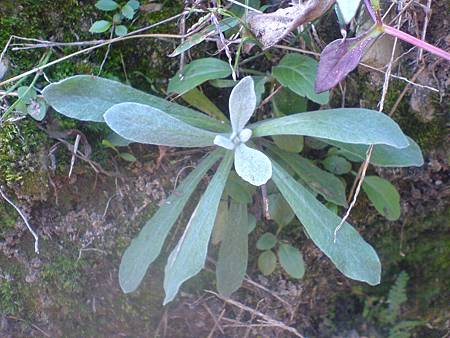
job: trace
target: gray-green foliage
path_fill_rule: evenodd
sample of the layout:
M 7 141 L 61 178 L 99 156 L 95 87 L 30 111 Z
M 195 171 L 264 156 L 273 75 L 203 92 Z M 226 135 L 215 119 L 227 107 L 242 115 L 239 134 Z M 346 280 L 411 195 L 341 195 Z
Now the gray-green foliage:
M 229 296 L 240 287 L 247 271 L 248 253 L 248 220 L 247 205 L 241 203 L 231 202 L 228 219 L 224 231 L 224 235 L 219 249 L 218 258 L 216 269 L 217 283 L 217 288 L 220 293 L 226 296 Z
M 315 75 L 309 67 L 313 62 L 304 58 L 290 57 L 288 65 L 294 68 L 297 80 L 289 78 L 282 70 L 277 79 L 291 89 L 274 101 L 275 117 L 248 125 L 254 114 L 263 91 L 266 78 L 257 83 L 250 77 L 243 78 L 233 89 L 229 102 L 230 122 L 217 120 L 197 111 L 137 90 L 114 81 L 88 76 L 76 76 L 48 86 L 43 90 L 44 99 L 57 111 L 67 116 L 86 121 L 105 122 L 115 133 L 110 140 L 118 141 L 112 145 L 134 142 L 183 147 L 217 147 L 182 182 L 175 191 L 146 224 L 124 253 L 119 272 L 120 285 L 125 292 L 132 292 L 139 286 L 149 267 L 159 254 L 166 238 L 200 181 L 214 165 L 220 161 L 217 170 L 194 210 L 181 237 L 169 257 L 165 270 L 164 287 L 166 293 L 165 304 L 173 299 L 184 282 L 198 273 L 204 266 L 211 236 L 214 244 L 220 245 L 216 272 L 219 292 L 228 296 L 238 288 L 245 274 L 248 251 L 248 234 L 256 227 L 256 218 L 246 210 L 254 201 L 255 186 L 270 183 L 269 210 L 279 229 L 276 235 L 267 233 L 256 244 L 262 251 L 258 259 L 258 266 L 265 275 L 275 270 L 278 262 L 283 271 L 293 278 L 302 278 L 305 268 L 300 251 L 281 239 L 279 232 L 296 216 L 313 242 L 325 253 L 342 273 L 351 278 L 374 285 L 380 282 L 381 265 L 375 251 L 350 224 L 345 223 L 334 239 L 334 232 L 341 219 L 316 199 L 316 195 L 336 205 L 346 206 L 345 186 L 340 179 L 299 154 L 303 150 L 303 136 L 321 138 L 319 150 L 333 144 L 328 155 L 355 161 L 362 160 L 369 144 L 375 144 L 375 162 L 386 166 L 419 165 L 423 160 L 417 145 L 403 134 L 397 124 L 384 114 L 372 110 L 356 108 L 331 109 L 304 113 L 306 99 L 294 100 L 299 105 L 291 106 L 287 102 L 302 95 L 315 100 L 310 91 Z M 217 59 L 210 58 L 191 62 L 170 81 L 169 91 L 180 94 L 185 93 L 208 81 L 228 77 L 231 72 L 230 64 Z M 375 207 L 391 211 L 384 214 L 388 217 L 396 216 L 398 209 L 390 210 L 392 199 L 380 200 L 378 195 L 371 194 Z M 336 162 L 322 163 L 332 172 L 343 174 L 349 169 L 336 166 Z M 286 147 L 286 141 L 300 142 L 294 147 Z M 228 86 L 229 80 L 220 80 L 220 85 Z M 275 142 L 261 137 L 275 137 Z

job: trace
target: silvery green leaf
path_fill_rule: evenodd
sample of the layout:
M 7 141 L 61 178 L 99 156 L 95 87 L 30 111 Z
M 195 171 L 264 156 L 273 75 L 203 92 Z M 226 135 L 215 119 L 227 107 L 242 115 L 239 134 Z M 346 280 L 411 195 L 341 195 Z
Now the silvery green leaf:
M 266 155 L 259 151 L 252 148 L 248 147 L 244 144 L 241 144 L 236 147 L 235 152 L 235 169 L 238 175 L 244 180 L 255 186 L 260 186 L 264 184 L 271 178 L 272 174 L 272 167 L 270 159 Z
M 234 150 L 235 146 L 236 146 L 228 137 L 221 135 L 217 135 L 214 139 L 214 144 L 223 148 L 230 150 Z
M 392 146 L 380 145 L 375 146 L 371 158 L 370 163 L 377 166 L 388 167 L 404 167 L 413 166 L 420 167 L 425 163 L 419 146 L 411 138 L 407 137 L 409 144 L 408 148 L 398 149 Z M 362 161 L 365 160 L 368 147 L 365 145 L 349 144 L 328 140 L 323 140 L 333 145 L 350 154 L 352 158 L 348 159 L 353 160 L 354 155 Z
M 194 211 L 181 238 L 169 257 L 165 268 L 164 287 L 166 295 L 163 303 L 166 304 L 174 299 L 179 289 L 183 282 L 196 275 L 203 268 L 206 258 L 208 246 L 213 228 L 222 193 L 233 162 L 233 153 L 228 151 L 225 156 Z
M 245 143 L 250 139 L 252 135 L 252 131 L 250 129 L 246 128 L 241 131 L 240 131 L 238 136 L 240 141 L 243 143 Z
M 223 152 L 217 150 L 204 159 L 199 164 L 183 181 L 177 188 L 175 192 L 167 199 L 153 216 L 143 227 L 139 234 L 131 243 L 123 255 L 119 270 L 119 280 L 122 290 L 126 293 L 133 292 L 139 285 L 144 277 L 149 266 L 159 255 L 164 242 L 170 230 L 175 223 L 198 184 L 207 172 L 218 160 Z
M 250 119 L 255 110 L 256 106 L 256 97 L 253 79 L 249 75 L 240 81 L 233 89 L 229 100 L 229 104 L 230 118 L 233 131 L 237 133 L 241 131 L 245 126 Z
M 256 123 L 249 126 L 253 131 L 253 137 L 257 137 L 277 135 L 300 135 L 316 137 L 348 143 L 355 144 L 383 144 L 398 148 L 405 148 L 409 146 L 408 140 L 401 130 L 397 123 L 386 115 L 377 111 L 361 108 L 342 108 L 301 113 L 267 120 Z
M 231 202 L 228 217 L 229 218 L 224 231 L 224 236 L 220 246 L 216 268 L 217 288 L 220 294 L 228 297 L 241 286 L 243 280 L 247 269 L 248 257 L 248 226 L 247 205 L 239 203 Z
M 209 131 L 194 127 L 158 109 L 146 105 L 135 103 L 121 103 L 110 108 L 105 114 L 104 119 L 108 126 L 115 132 L 126 139 L 140 143 L 180 147 L 203 147 L 213 145 L 217 134 Z
M 44 100 L 58 112 L 69 117 L 84 121 L 104 122 L 103 115 L 110 108 L 116 104 L 126 102 L 134 102 L 148 105 L 161 110 L 191 125 L 201 128 L 219 132 L 226 132 L 230 130 L 228 126 L 199 112 L 194 110 L 146 93 L 135 89 L 129 86 L 116 81 L 89 75 L 77 75 L 49 85 L 43 89 Z
M 361 0 L 337 0 L 337 2 L 340 12 L 342 15 L 344 19 L 347 24 L 352 20 L 355 15 L 360 4 Z
M 381 265 L 378 257 L 373 247 L 369 245 L 349 223 L 345 222 L 337 234 L 337 239 L 335 243 L 334 238 L 334 233 L 336 226 L 340 223 L 341 219 L 318 201 L 311 193 L 295 180 L 280 166 L 275 162 L 273 162 L 273 175 L 272 179 L 293 210 L 312 240 L 331 260 L 340 271 L 348 277 L 357 280 L 366 282 L 371 285 L 376 285 L 380 283 L 381 273 Z
M 308 185 L 313 191 L 323 196 L 326 200 L 342 206 L 347 206 L 345 187 L 344 183 L 334 175 L 317 167 L 313 162 L 299 155 L 285 152 L 271 148 L 271 153 L 280 158 L 302 179 L 304 183 Z

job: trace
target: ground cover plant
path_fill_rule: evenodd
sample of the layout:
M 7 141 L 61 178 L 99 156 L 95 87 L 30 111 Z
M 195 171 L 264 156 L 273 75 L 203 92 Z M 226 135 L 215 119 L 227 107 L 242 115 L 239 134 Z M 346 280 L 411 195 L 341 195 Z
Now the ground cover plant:
M 277 224 L 277 233 L 266 232 L 257 240 L 258 266 L 264 275 L 272 274 L 278 263 L 291 278 L 302 278 L 308 269 L 296 244 L 279 238 L 280 233 L 290 224 L 295 223 L 333 263 L 340 272 L 349 278 L 372 285 L 380 283 L 382 268 L 377 254 L 371 245 L 365 241 L 347 220 L 360 189 L 364 192 L 378 212 L 389 220 L 400 218 L 400 195 L 390 182 L 380 177 L 365 174 L 369 164 L 380 167 L 420 167 L 423 163 L 421 151 L 416 142 L 407 136 L 393 120 L 381 111 L 361 108 L 318 109 L 330 102 L 330 90 L 346 77 L 359 63 L 366 49 L 384 33 L 391 34 L 448 60 L 448 53 L 406 36 L 382 22 L 379 5 L 374 1 L 364 4 L 375 20 L 374 28 L 353 38 L 345 37 L 326 46 L 318 63 L 313 57 L 288 52 L 266 72 L 246 69 L 240 65 L 241 51 L 252 44 L 267 50 L 299 26 L 320 18 L 333 6 L 344 30 L 360 6 L 360 1 L 310 1 L 305 5 L 288 7 L 289 24 L 282 26 L 276 40 L 260 27 L 258 22 L 274 23 L 274 15 L 250 0 L 239 5 L 202 8 L 195 32 L 184 37 L 170 57 L 184 56 L 193 47 L 214 37 L 226 56 L 226 62 L 218 57 L 196 58 L 183 66 L 169 81 L 167 94 L 183 98 L 192 108 L 135 89 L 117 81 L 91 75 L 76 75 L 48 85 L 39 93 L 33 88 L 42 70 L 49 65 L 49 55 L 42 59 L 32 84 L 16 89 L 19 93 L 15 106 L 22 115 L 27 114 L 39 121 L 44 119 L 48 105 L 61 114 L 81 121 L 102 123 L 111 130 L 110 138 L 102 142 L 120 157 L 131 162 L 137 159 L 131 154 L 118 149 L 131 143 L 153 144 L 161 147 L 204 148 L 204 156 L 190 173 L 178 183 L 173 192 L 146 223 L 122 256 L 119 273 L 120 286 L 125 293 L 135 292 L 160 253 L 168 237 L 203 179 L 212 173 L 212 177 L 187 222 L 183 233 L 167 259 L 164 279 L 165 305 L 174 299 L 183 283 L 203 270 L 209 254 L 217 255 L 216 270 L 217 289 L 221 295 L 228 297 L 240 287 L 246 275 L 249 258 L 249 235 L 255 228 L 260 217 L 253 208 L 258 195 L 262 195 L 263 217 Z M 113 1 L 98 1 L 97 8 L 104 11 L 117 10 L 130 20 L 140 5 L 127 3 L 121 7 Z M 214 87 L 223 95 L 228 97 L 228 112 L 218 108 L 218 103 L 201 88 L 206 85 Z M 109 31 L 119 37 L 134 38 L 110 22 L 94 33 Z M 352 199 L 348 199 L 344 177 L 357 179 Z M 302 152 L 307 141 L 320 155 L 312 159 Z M 134 10 L 131 17 L 125 16 L 126 5 Z M 236 40 L 237 49 L 230 48 L 229 40 Z M 360 162 L 362 168 L 358 173 L 352 169 Z M 270 102 L 270 109 L 260 109 Z

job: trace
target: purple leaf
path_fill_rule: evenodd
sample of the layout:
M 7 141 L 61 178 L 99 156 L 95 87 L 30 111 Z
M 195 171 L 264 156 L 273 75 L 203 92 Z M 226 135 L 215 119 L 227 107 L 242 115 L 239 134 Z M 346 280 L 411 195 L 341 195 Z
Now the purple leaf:
M 334 87 L 341 81 L 353 70 L 357 67 L 362 57 L 367 49 L 372 43 L 381 33 L 375 26 L 374 28 L 354 38 L 342 39 L 335 40 L 327 46 L 326 46 L 321 55 L 315 86 L 315 92 L 320 93 L 326 91 Z

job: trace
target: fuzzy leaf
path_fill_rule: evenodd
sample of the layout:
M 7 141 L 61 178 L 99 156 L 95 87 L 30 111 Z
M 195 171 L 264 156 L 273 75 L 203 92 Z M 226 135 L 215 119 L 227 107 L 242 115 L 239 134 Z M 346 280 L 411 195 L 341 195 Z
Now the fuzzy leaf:
M 49 85 L 43 89 L 44 100 L 58 112 L 69 117 L 84 121 L 104 122 L 103 114 L 110 108 L 116 104 L 126 102 L 134 102 L 148 105 L 161 110 L 185 122 L 197 127 L 214 131 L 222 132 L 226 132 L 230 130 L 228 126 L 199 112 L 177 104 L 135 89 L 119 82 L 88 75 L 77 75 Z
M 259 255 L 257 264 L 259 269 L 265 276 L 269 275 L 275 270 L 277 261 L 275 254 L 270 250 L 266 251 L 265 251 Z
M 272 103 L 274 112 L 274 116 L 278 117 L 282 116 L 289 115 L 296 113 L 307 112 L 307 99 L 303 97 L 298 95 L 292 91 L 287 88 L 282 88 L 273 98 Z
M 95 7 L 103 11 L 112 11 L 118 8 L 119 6 L 115 1 L 111 0 L 99 0 L 95 5 Z
M 149 266 L 158 256 L 165 240 L 170 230 L 175 223 L 195 189 L 203 177 L 207 172 L 218 160 L 222 152 L 216 150 L 203 160 L 183 181 L 177 188 L 175 193 L 170 196 L 162 205 L 149 221 L 145 224 L 139 234 L 131 243 L 123 255 L 119 270 L 119 280 L 122 290 L 126 293 L 132 292 L 136 290 L 144 277 Z
M 371 285 L 376 285 L 380 283 L 381 273 L 381 265 L 378 257 L 375 251 L 359 234 L 350 224 L 344 223 L 337 235 L 337 241 L 334 243 L 334 232 L 336 227 L 340 222 L 340 218 L 315 199 L 315 198 L 310 192 L 297 182 L 280 166 L 275 162 L 273 162 L 273 180 L 276 185 L 294 211 L 297 217 L 301 222 L 312 241 L 326 254 L 340 271 L 348 277 L 357 280 L 366 282 Z
M 408 140 L 396 123 L 386 115 L 377 111 L 360 108 L 341 108 L 327 110 L 315 111 L 266 120 L 250 125 L 249 128 L 253 130 L 253 137 L 257 137 L 277 135 L 300 135 L 316 137 L 354 144 L 384 144 L 399 148 L 406 148 L 409 144 Z
M 303 277 L 305 272 L 305 266 L 302 255 L 298 249 L 288 244 L 282 243 L 279 247 L 278 252 L 278 256 L 280 264 L 285 271 L 289 275 L 293 278 L 299 279 Z
M 295 153 L 299 153 L 303 150 L 304 144 L 304 138 L 303 136 L 293 135 L 277 135 L 279 136 L 274 136 L 272 137 L 276 145 L 281 149 L 285 151 Z
M 329 100 L 329 93 L 317 94 L 314 89 L 314 83 L 316 79 L 318 64 L 314 59 L 300 54 L 287 54 L 273 70 L 273 75 L 283 86 L 288 88 L 298 95 L 306 97 L 315 102 L 321 104 L 326 104 Z
M 334 87 L 348 75 L 352 71 L 356 68 L 368 48 L 380 34 L 379 30 L 372 29 L 354 38 L 340 39 L 334 41 L 327 45 L 322 52 L 318 69 L 317 76 L 315 83 L 315 90 L 318 94 L 324 92 Z
M 253 185 L 260 186 L 264 184 L 271 178 L 272 174 L 272 168 L 270 159 L 266 155 L 259 151 L 252 148 L 248 147 L 244 144 L 239 144 L 234 151 L 235 155 L 235 168 L 236 172 L 243 180 L 248 182 Z
M 247 269 L 248 257 L 248 228 L 247 205 L 239 203 L 232 202 L 229 211 L 229 221 L 225 230 L 223 239 L 219 250 L 216 270 L 217 284 L 217 288 L 220 294 L 228 297 L 241 286 L 243 280 Z
M 337 3 L 344 20 L 347 24 L 352 20 L 356 13 L 360 4 L 361 0 L 337 0 Z
M 260 236 L 256 243 L 256 248 L 263 251 L 271 249 L 276 245 L 278 241 L 275 235 L 271 233 L 267 232 Z
M 168 93 L 176 93 L 181 95 L 196 87 L 209 80 L 228 77 L 231 73 L 231 69 L 228 63 L 216 58 L 205 58 L 201 59 L 197 59 L 186 65 L 183 70 L 182 77 L 178 71 L 170 80 L 168 88 Z
M 115 32 L 116 36 L 123 36 L 127 34 L 128 32 L 128 28 L 125 26 L 123 25 L 119 25 L 115 27 Z
M 400 196 L 396 188 L 388 181 L 380 177 L 376 176 L 368 176 L 364 178 L 363 186 L 363 190 L 367 195 L 369 199 L 374 205 L 377 211 L 386 218 L 391 221 L 395 221 L 399 218 L 401 213 L 400 200 Z
M 133 8 L 128 4 L 127 4 L 122 7 L 121 12 L 124 17 L 130 20 L 133 19 L 135 12 Z
M 242 130 L 250 119 L 254 112 L 256 107 L 256 97 L 253 78 L 249 76 L 247 76 L 240 81 L 233 89 L 229 99 L 229 104 L 230 118 L 233 132 L 238 133 Z
M 213 228 L 221 196 L 223 192 L 225 184 L 233 162 L 232 152 L 228 152 L 225 156 L 194 211 L 187 225 L 184 233 L 176 246 L 169 256 L 165 269 L 164 288 L 166 295 L 164 301 L 164 305 L 173 300 L 183 282 L 196 275 L 203 268 L 206 258 L 208 246 Z
M 271 148 L 271 153 L 280 157 L 311 189 L 325 198 L 326 200 L 341 206 L 347 206 L 345 187 L 344 183 L 334 175 L 319 168 L 309 160 L 301 156 L 279 151 L 277 153 L 275 149 Z
M 101 20 L 94 22 L 92 26 L 90 27 L 89 32 L 94 33 L 103 33 L 107 31 L 111 28 L 112 24 L 110 21 L 104 20 Z
M 290 206 L 286 201 L 282 195 L 278 193 L 269 194 L 268 198 L 269 210 L 270 218 L 276 222 L 278 226 L 283 227 L 289 224 L 296 217 Z
M 149 106 L 136 103 L 121 103 L 112 107 L 106 112 L 104 117 L 107 124 L 112 130 L 124 138 L 133 141 L 141 143 L 179 147 L 203 147 L 213 145 L 217 134 L 198 128 L 192 126 L 167 114 L 160 110 Z
M 321 162 L 326 170 L 335 174 L 340 175 L 346 174 L 350 172 L 352 168 L 351 163 L 342 157 L 334 155 L 332 155 L 327 157 Z
M 374 147 L 370 163 L 377 166 L 388 167 L 406 167 L 413 166 L 420 167 L 425 163 L 419 146 L 411 138 L 407 137 L 409 144 L 408 148 L 398 149 L 392 146 L 382 145 L 378 145 Z M 329 140 L 323 140 L 326 142 L 335 146 L 352 155 L 349 159 L 353 161 L 353 157 L 357 156 L 361 161 L 365 160 L 368 147 L 364 145 L 350 144 Z

